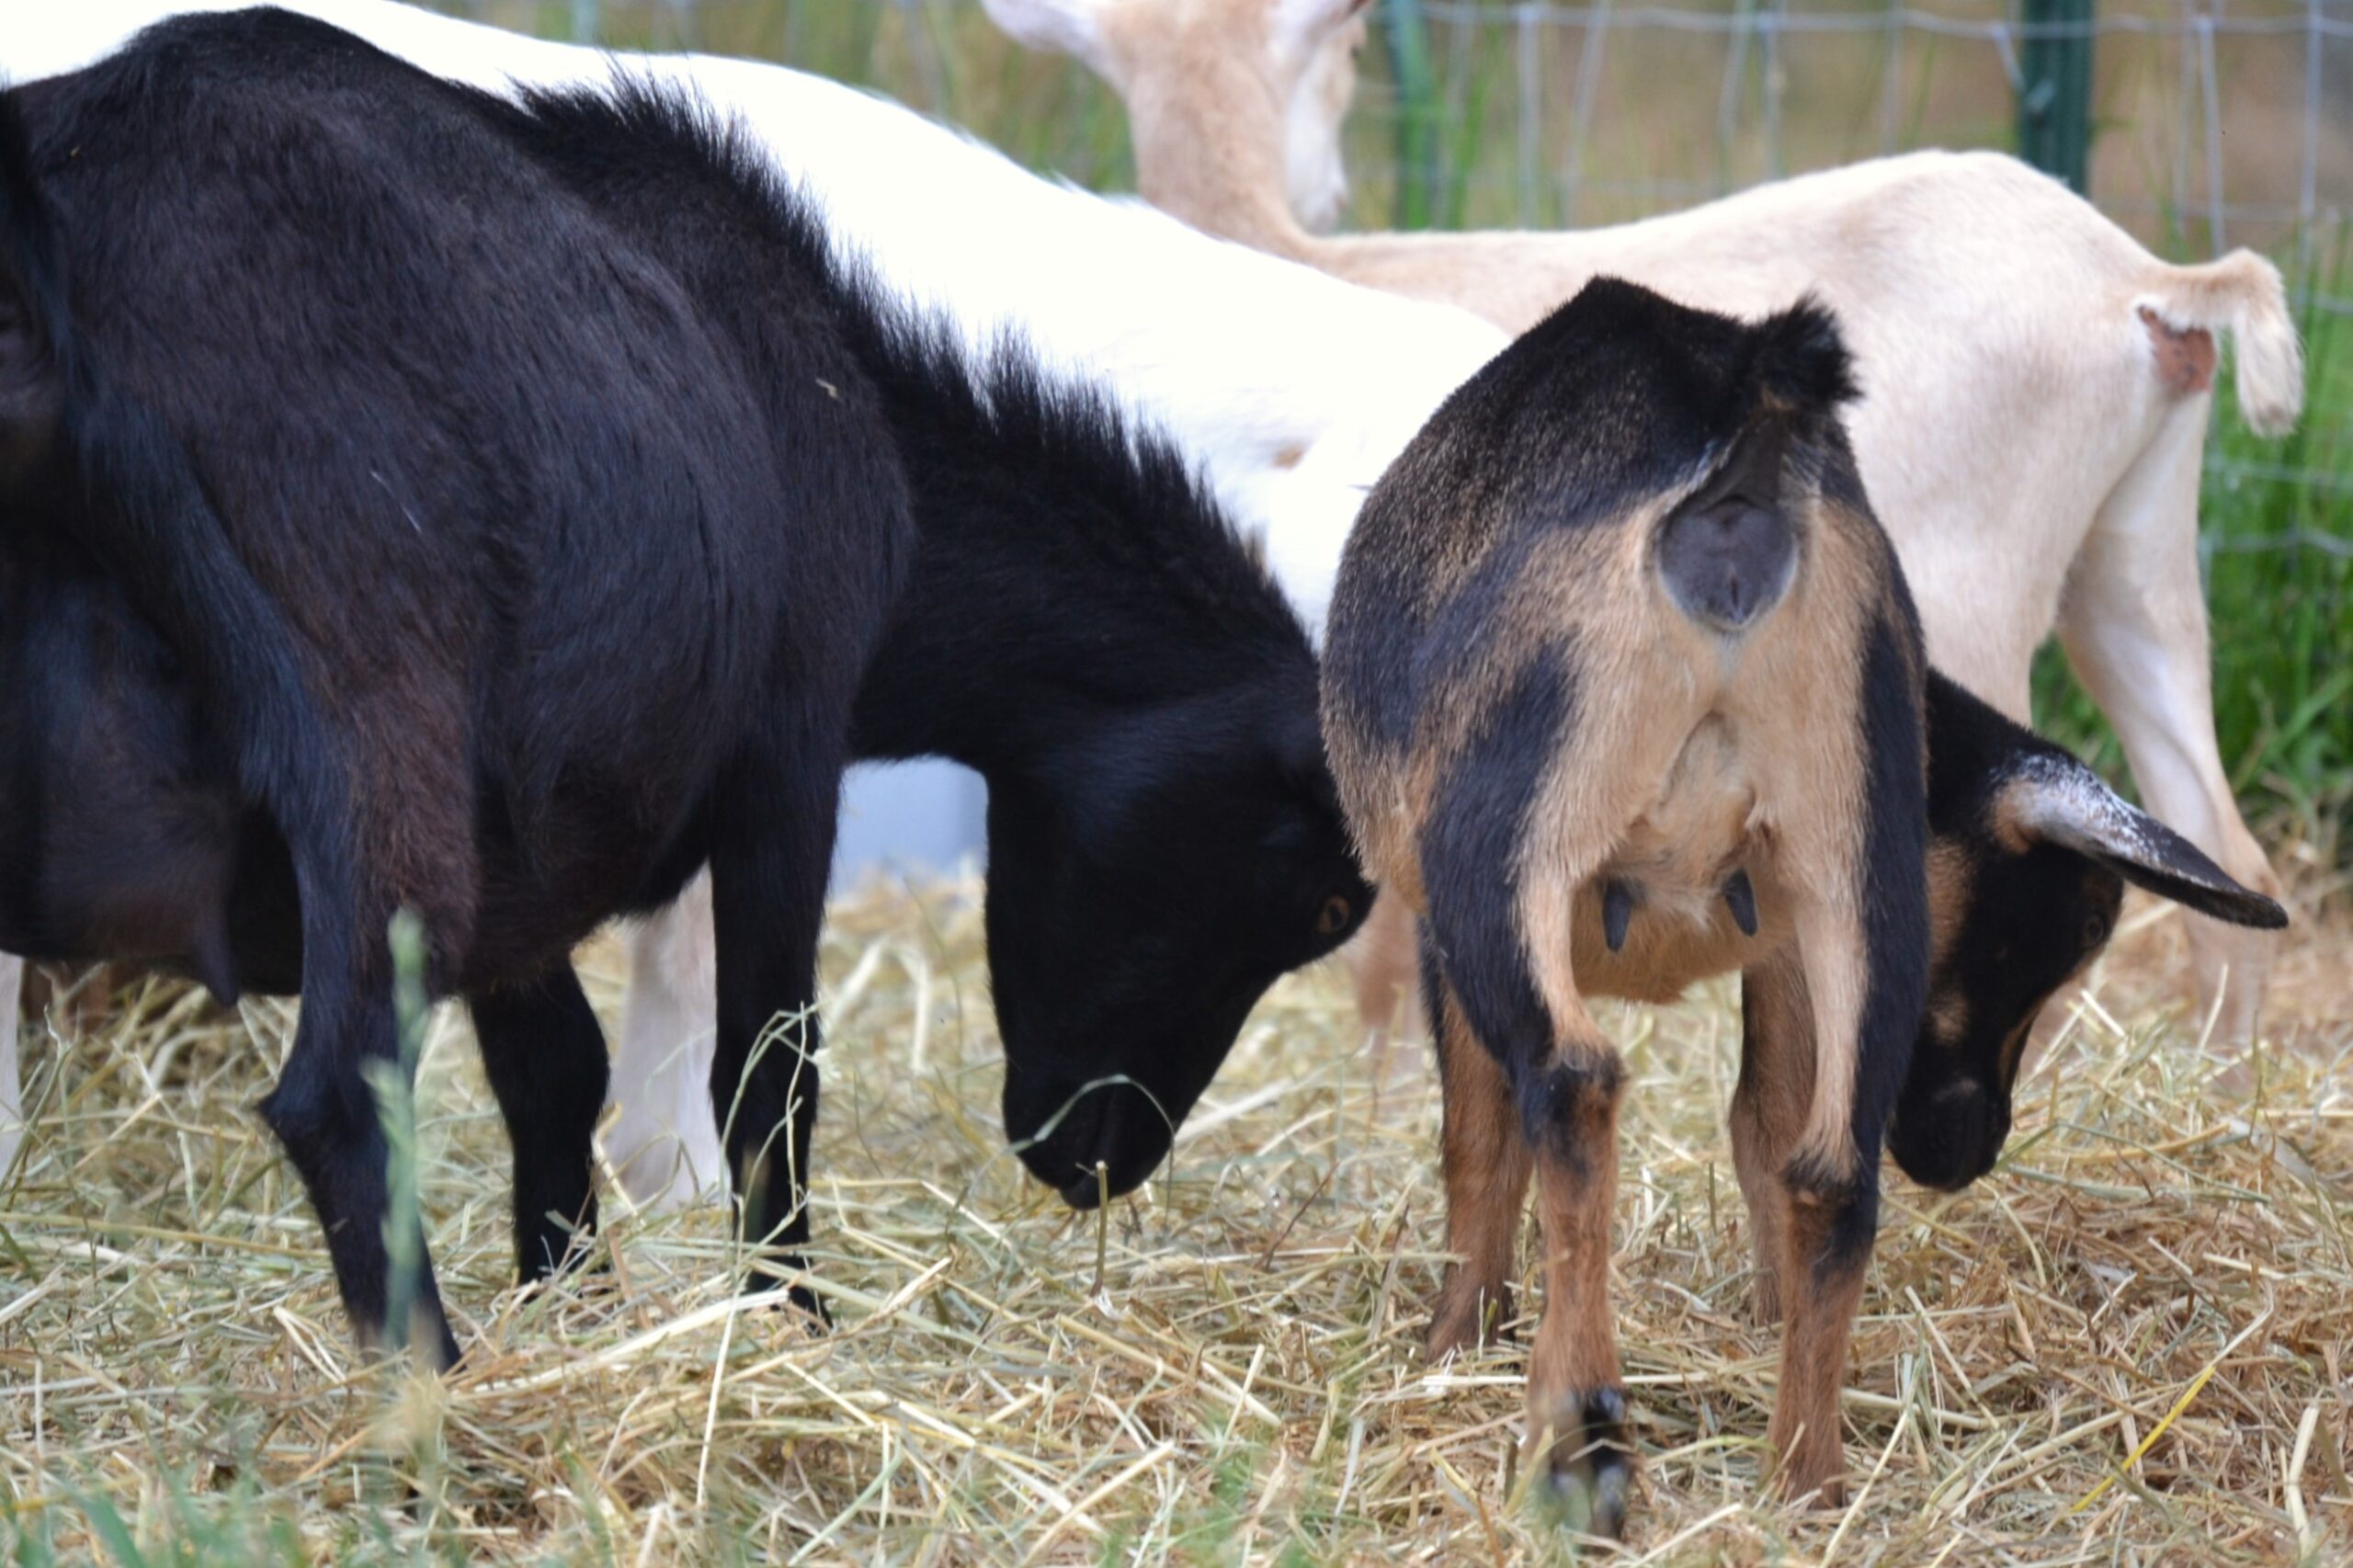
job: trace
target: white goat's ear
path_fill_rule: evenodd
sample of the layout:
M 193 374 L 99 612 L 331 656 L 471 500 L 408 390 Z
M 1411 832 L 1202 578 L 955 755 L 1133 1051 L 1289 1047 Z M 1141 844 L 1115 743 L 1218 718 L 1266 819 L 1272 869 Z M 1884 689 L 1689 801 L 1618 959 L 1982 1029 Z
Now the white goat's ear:
M 1073 56 L 1100 74 L 1108 62 L 1102 20 L 1110 0 L 983 0 L 983 8 L 995 26 L 1021 46 L 1034 51 Z
M 2131 883 L 2221 921 L 2264 929 L 2279 929 L 2289 924 L 2286 913 L 2276 902 L 2242 886 L 2186 839 L 2157 820 L 2128 804 L 2087 767 L 2072 757 L 2039 754 L 2022 762 L 1996 796 L 1994 813 L 1997 830 L 2015 843 L 2043 842 L 2072 849 L 2105 865 Z
M 1267 0 L 1271 41 L 1278 50 L 1287 51 L 1291 59 L 1303 61 L 1323 45 L 1328 37 L 1369 7 L 1371 0 Z

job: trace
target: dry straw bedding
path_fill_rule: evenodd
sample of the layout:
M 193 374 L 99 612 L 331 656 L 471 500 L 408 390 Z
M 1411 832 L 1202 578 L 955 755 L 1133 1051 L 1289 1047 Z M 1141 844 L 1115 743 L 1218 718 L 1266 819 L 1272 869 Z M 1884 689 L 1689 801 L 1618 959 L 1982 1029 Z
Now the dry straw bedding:
M 537 1562 L 1490 1562 L 1574 1553 L 1514 1496 L 1519 1363 L 1509 1350 L 1435 1370 L 1417 1353 L 1440 1233 L 1433 1087 L 1422 1051 L 1368 1051 L 1335 972 L 1293 977 L 1261 1009 L 1158 1179 L 1104 1220 L 1067 1215 L 1003 1150 L 975 890 L 954 884 L 875 892 L 838 906 L 825 943 L 829 1040 L 815 1196 L 822 1278 L 839 1327 L 818 1338 L 779 1313 L 738 1311 L 724 1217 L 609 1215 L 609 1271 L 529 1297 L 511 1290 L 506 1143 L 457 1014 L 438 1019 L 423 1075 L 425 1196 L 446 1293 L 472 1357 L 444 1392 L 356 1375 L 318 1236 L 294 1179 L 247 1108 L 288 1045 L 291 1010 L 263 1003 L 225 1017 L 179 985 L 144 983 L 104 1024 L 31 1049 L 40 1119 L 0 1199 L 0 1462 L 9 1524 L 68 1559 L 100 1554 L 111 1517 L 149 1554 L 176 1540 L 185 1560 L 462 1558 Z M 1894 1176 L 1848 1375 L 1847 1451 L 1862 1485 L 1843 1513 L 1790 1512 L 1756 1502 L 1779 1340 L 1747 1318 L 1749 1235 L 1722 1131 L 1738 1034 L 1729 984 L 1675 1006 L 1611 1015 L 1631 1071 L 1615 1289 L 1645 1466 L 1628 1555 L 1648 1562 L 2125 1562 L 2345 1561 L 2353 1556 L 2353 1484 L 2347 1481 L 2353 1022 L 2343 929 L 2302 921 L 2281 967 L 2278 1041 L 2249 1085 L 2222 1071 L 2171 995 L 2179 920 L 2139 903 L 2126 934 L 2021 1090 L 2018 1129 L 2001 1170 L 1958 1198 L 1925 1194 Z M 622 966 L 607 943 L 585 955 L 599 1007 L 615 1016 Z

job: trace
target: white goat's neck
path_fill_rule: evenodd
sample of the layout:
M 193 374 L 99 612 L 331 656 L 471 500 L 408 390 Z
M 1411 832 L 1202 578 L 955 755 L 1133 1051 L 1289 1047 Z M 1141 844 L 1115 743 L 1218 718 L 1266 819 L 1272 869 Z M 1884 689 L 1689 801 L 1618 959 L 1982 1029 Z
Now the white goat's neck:
M 1286 197 L 1282 147 L 1288 89 L 1269 77 L 1260 49 L 1233 47 L 1232 41 L 1192 37 L 1194 30 L 1153 41 L 1175 46 L 1173 55 L 1156 58 L 1127 74 L 1127 93 L 1140 195 L 1151 205 L 1210 233 L 1329 271 L 1328 245 L 1302 226 Z

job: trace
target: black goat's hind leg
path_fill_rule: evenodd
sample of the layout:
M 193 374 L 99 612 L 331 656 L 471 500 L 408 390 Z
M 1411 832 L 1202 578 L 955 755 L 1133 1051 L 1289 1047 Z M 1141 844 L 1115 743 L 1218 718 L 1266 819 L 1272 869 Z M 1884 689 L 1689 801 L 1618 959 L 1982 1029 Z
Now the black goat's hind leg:
M 837 812 L 842 744 L 764 745 L 734 767 L 714 810 L 711 866 L 719 1011 L 710 1088 L 736 1194 L 745 1240 L 756 1248 L 755 1282 L 780 1283 L 801 1267 L 810 1229 L 806 1206 L 809 1150 L 817 1111 L 819 1028 L 815 1010 L 816 952 Z M 795 1282 L 790 1301 L 822 1320 L 827 1316 L 813 1290 Z
M 386 1243 L 386 1220 L 391 1209 L 389 1168 L 390 1145 L 363 1063 L 377 1061 L 397 1068 L 392 1006 L 387 986 L 328 993 L 308 986 L 295 1043 L 277 1085 L 258 1108 L 304 1183 L 326 1240 L 343 1300 L 362 1350 L 373 1354 L 389 1347 L 393 1265 Z M 408 1240 L 415 1260 L 405 1341 L 438 1368 L 455 1364 L 459 1350 L 442 1310 L 420 1225 Z
M 519 1281 L 534 1282 L 583 1258 L 597 1221 L 593 1165 L 593 1133 L 606 1096 L 608 1066 L 604 1037 L 573 969 L 567 962 L 533 983 L 485 991 L 468 999 L 485 1070 L 507 1127 L 513 1155 L 515 1231 Z

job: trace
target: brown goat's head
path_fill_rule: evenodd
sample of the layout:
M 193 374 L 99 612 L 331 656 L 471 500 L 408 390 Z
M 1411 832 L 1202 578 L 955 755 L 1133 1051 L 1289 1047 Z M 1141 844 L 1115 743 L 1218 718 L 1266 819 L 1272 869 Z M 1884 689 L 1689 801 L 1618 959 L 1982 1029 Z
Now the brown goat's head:
M 2242 887 L 2180 835 L 2122 801 L 2083 762 L 2008 721 L 1949 680 L 1932 676 L 1929 691 L 1932 965 L 1929 1002 L 1889 1136 L 1890 1150 L 1908 1176 L 1930 1187 L 1958 1189 L 1992 1168 L 2010 1129 L 2012 1091 L 2029 1033 L 2048 999 L 2091 963 L 2110 938 L 2127 881 L 2217 919 L 2268 930 L 2283 926 L 2288 916 L 2273 900 Z

